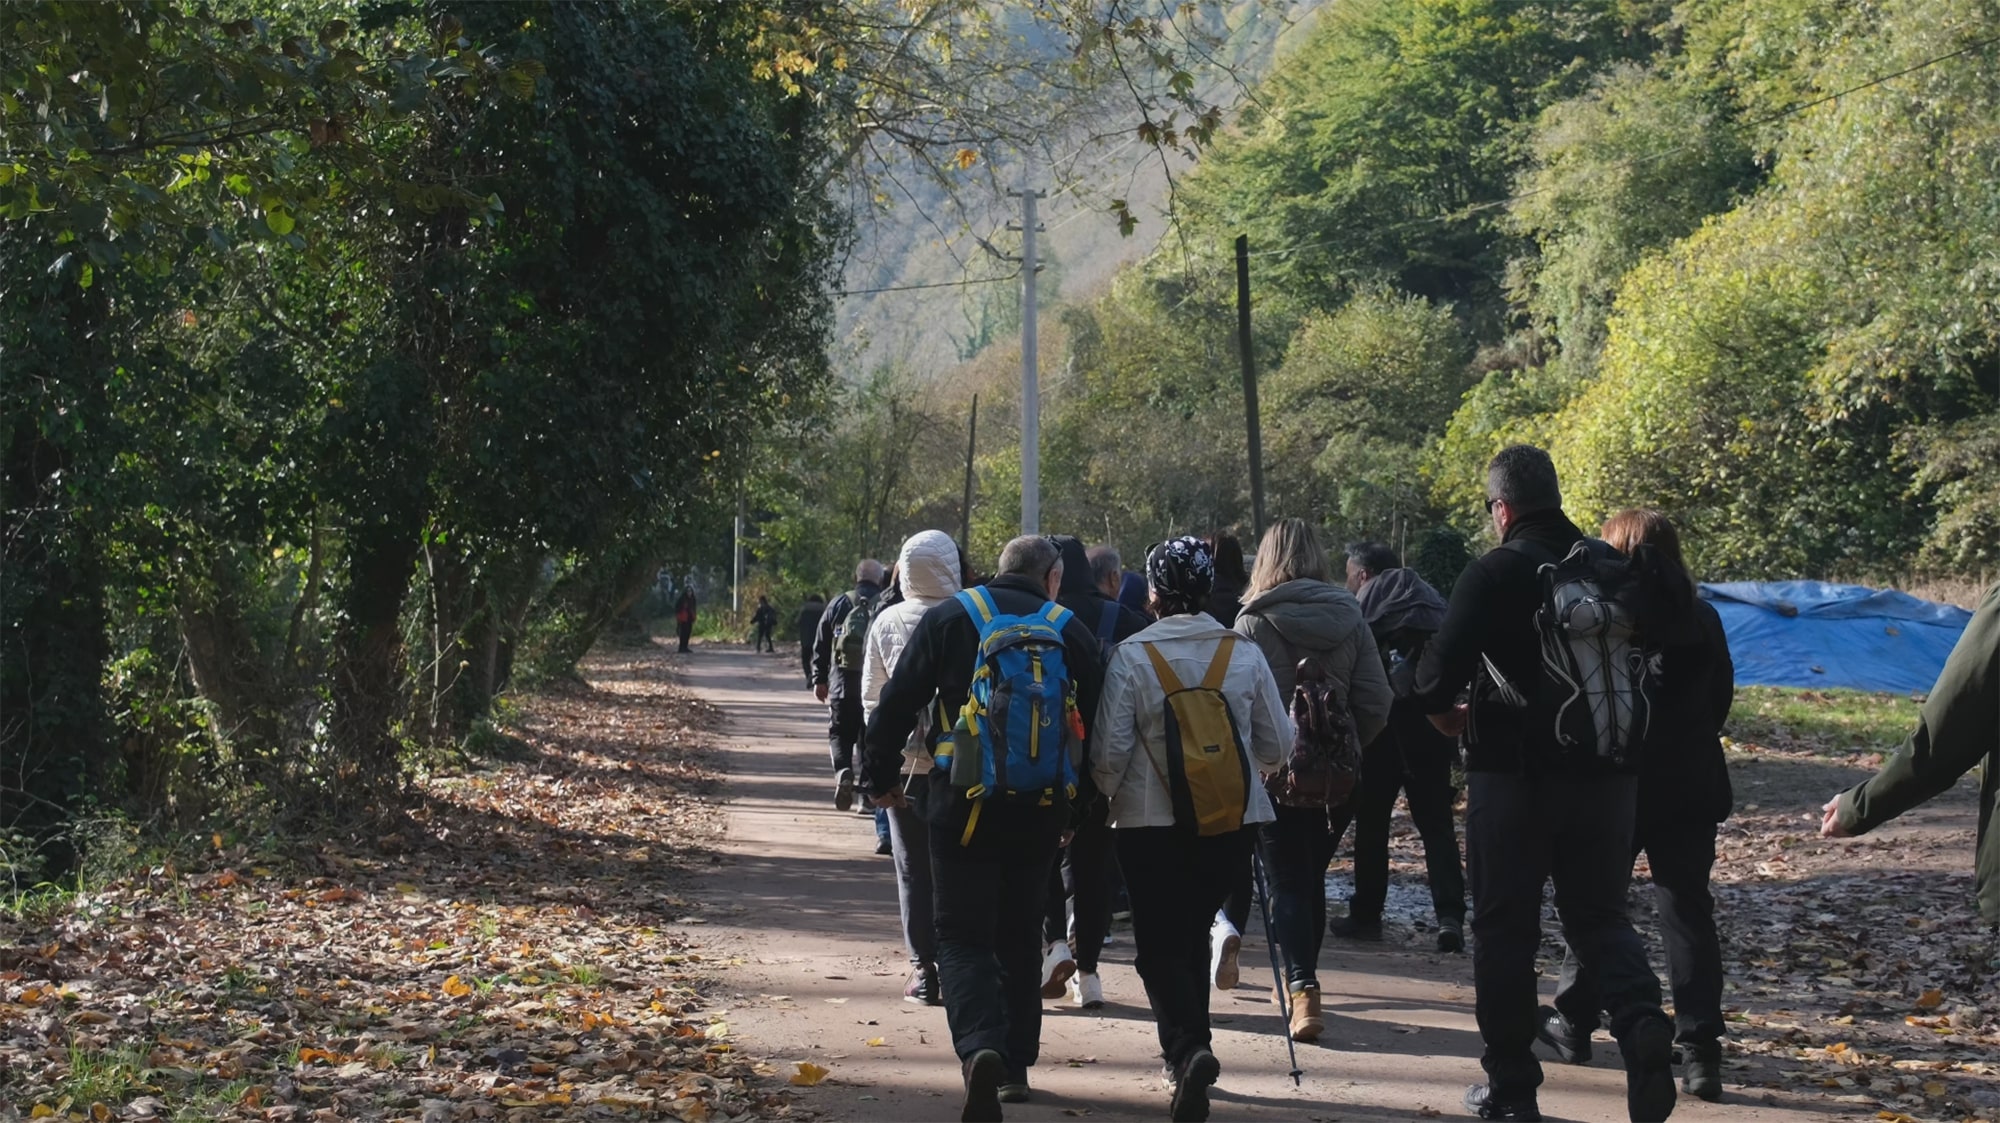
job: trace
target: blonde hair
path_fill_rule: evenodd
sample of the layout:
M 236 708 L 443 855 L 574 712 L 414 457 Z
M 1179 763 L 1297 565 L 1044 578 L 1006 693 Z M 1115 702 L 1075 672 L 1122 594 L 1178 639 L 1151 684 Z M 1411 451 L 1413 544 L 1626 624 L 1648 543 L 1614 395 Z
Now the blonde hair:
M 1306 579 L 1330 582 L 1330 568 L 1326 553 L 1315 531 L 1301 519 L 1284 517 L 1269 527 L 1261 540 L 1247 586 L 1242 596 L 1244 604 L 1287 581 Z

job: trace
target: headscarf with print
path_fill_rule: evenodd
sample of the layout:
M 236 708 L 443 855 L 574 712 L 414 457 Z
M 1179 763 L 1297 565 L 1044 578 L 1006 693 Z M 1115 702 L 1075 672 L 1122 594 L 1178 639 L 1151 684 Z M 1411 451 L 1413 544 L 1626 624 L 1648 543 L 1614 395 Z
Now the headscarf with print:
M 1147 582 L 1160 606 L 1161 615 L 1189 614 L 1202 610 L 1205 600 L 1214 588 L 1215 562 L 1213 551 L 1202 539 L 1191 536 L 1181 536 L 1156 545 L 1148 553 L 1146 561 Z

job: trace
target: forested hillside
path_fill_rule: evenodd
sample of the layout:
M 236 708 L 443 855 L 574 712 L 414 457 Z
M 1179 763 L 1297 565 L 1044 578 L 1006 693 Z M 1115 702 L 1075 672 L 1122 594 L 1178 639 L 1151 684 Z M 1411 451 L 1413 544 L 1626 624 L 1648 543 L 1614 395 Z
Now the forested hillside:
M 1530 439 L 1552 447 L 1581 521 L 1643 502 L 1684 520 L 1694 561 L 1706 578 L 1990 573 L 2000 555 L 2000 189 L 1990 171 L 2000 162 L 2000 9 L 1981 0 L 1582 1 L 1348 0 L 1324 12 L 1176 186 L 1181 227 L 1095 300 L 1043 305 L 1043 526 L 1138 548 L 1168 533 L 1248 522 L 1249 500 L 1234 322 L 1233 236 L 1249 236 L 1271 511 L 1311 517 L 1337 538 L 1388 536 L 1412 546 L 1482 533 L 1480 466 L 1503 443 Z M 973 546 L 983 557 L 1016 525 L 1017 353 L 1004 339 L 932 388 L 883 369 L 854 396 L 836 433 L 764 480 L 773 559 L 813 567 L 806 543 L 836 542 L 832 555 L 889 550 L 908 529 L 958 524 L 967 399 L 981 394 Z

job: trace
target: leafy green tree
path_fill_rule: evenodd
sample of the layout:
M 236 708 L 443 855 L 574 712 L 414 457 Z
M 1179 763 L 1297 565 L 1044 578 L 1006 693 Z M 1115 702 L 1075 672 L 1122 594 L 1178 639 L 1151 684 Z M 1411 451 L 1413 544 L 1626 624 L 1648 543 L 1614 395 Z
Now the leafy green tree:
M 1426 519 L 1429 505 L 1418 470 L 1427 443 L 1445 426 L 1466 387 L 1470 342 L 1450 311 L 1422 298 L 1367 289 L 1332 314 L 1309 316 L 1285 351 L 1284 365 L 1269 378 L 1263 392 L 1271 431 L 1268 453 L 1273 509 L 1338 527 L 1349 537 L 1387 537 L 1406 519 Z

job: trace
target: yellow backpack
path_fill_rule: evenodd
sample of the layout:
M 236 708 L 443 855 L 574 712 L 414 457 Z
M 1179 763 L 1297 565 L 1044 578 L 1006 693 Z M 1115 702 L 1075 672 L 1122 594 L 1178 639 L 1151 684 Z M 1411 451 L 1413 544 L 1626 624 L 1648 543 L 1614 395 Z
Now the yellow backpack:
M 1224 637 L 1202 681 L 1194 687 L 1184 687 L 1160 651 L 1151 643 L 1143 644 L 1163 690 L 1167 760 L 1154 762 L 1167 777 L 1178 823 L 1193 823 L 1202 837 L 1240 830 L 1248 807 L 1253 773 L 1236 720 L 1221 690 L 1235 645 L 1235 636 Z

